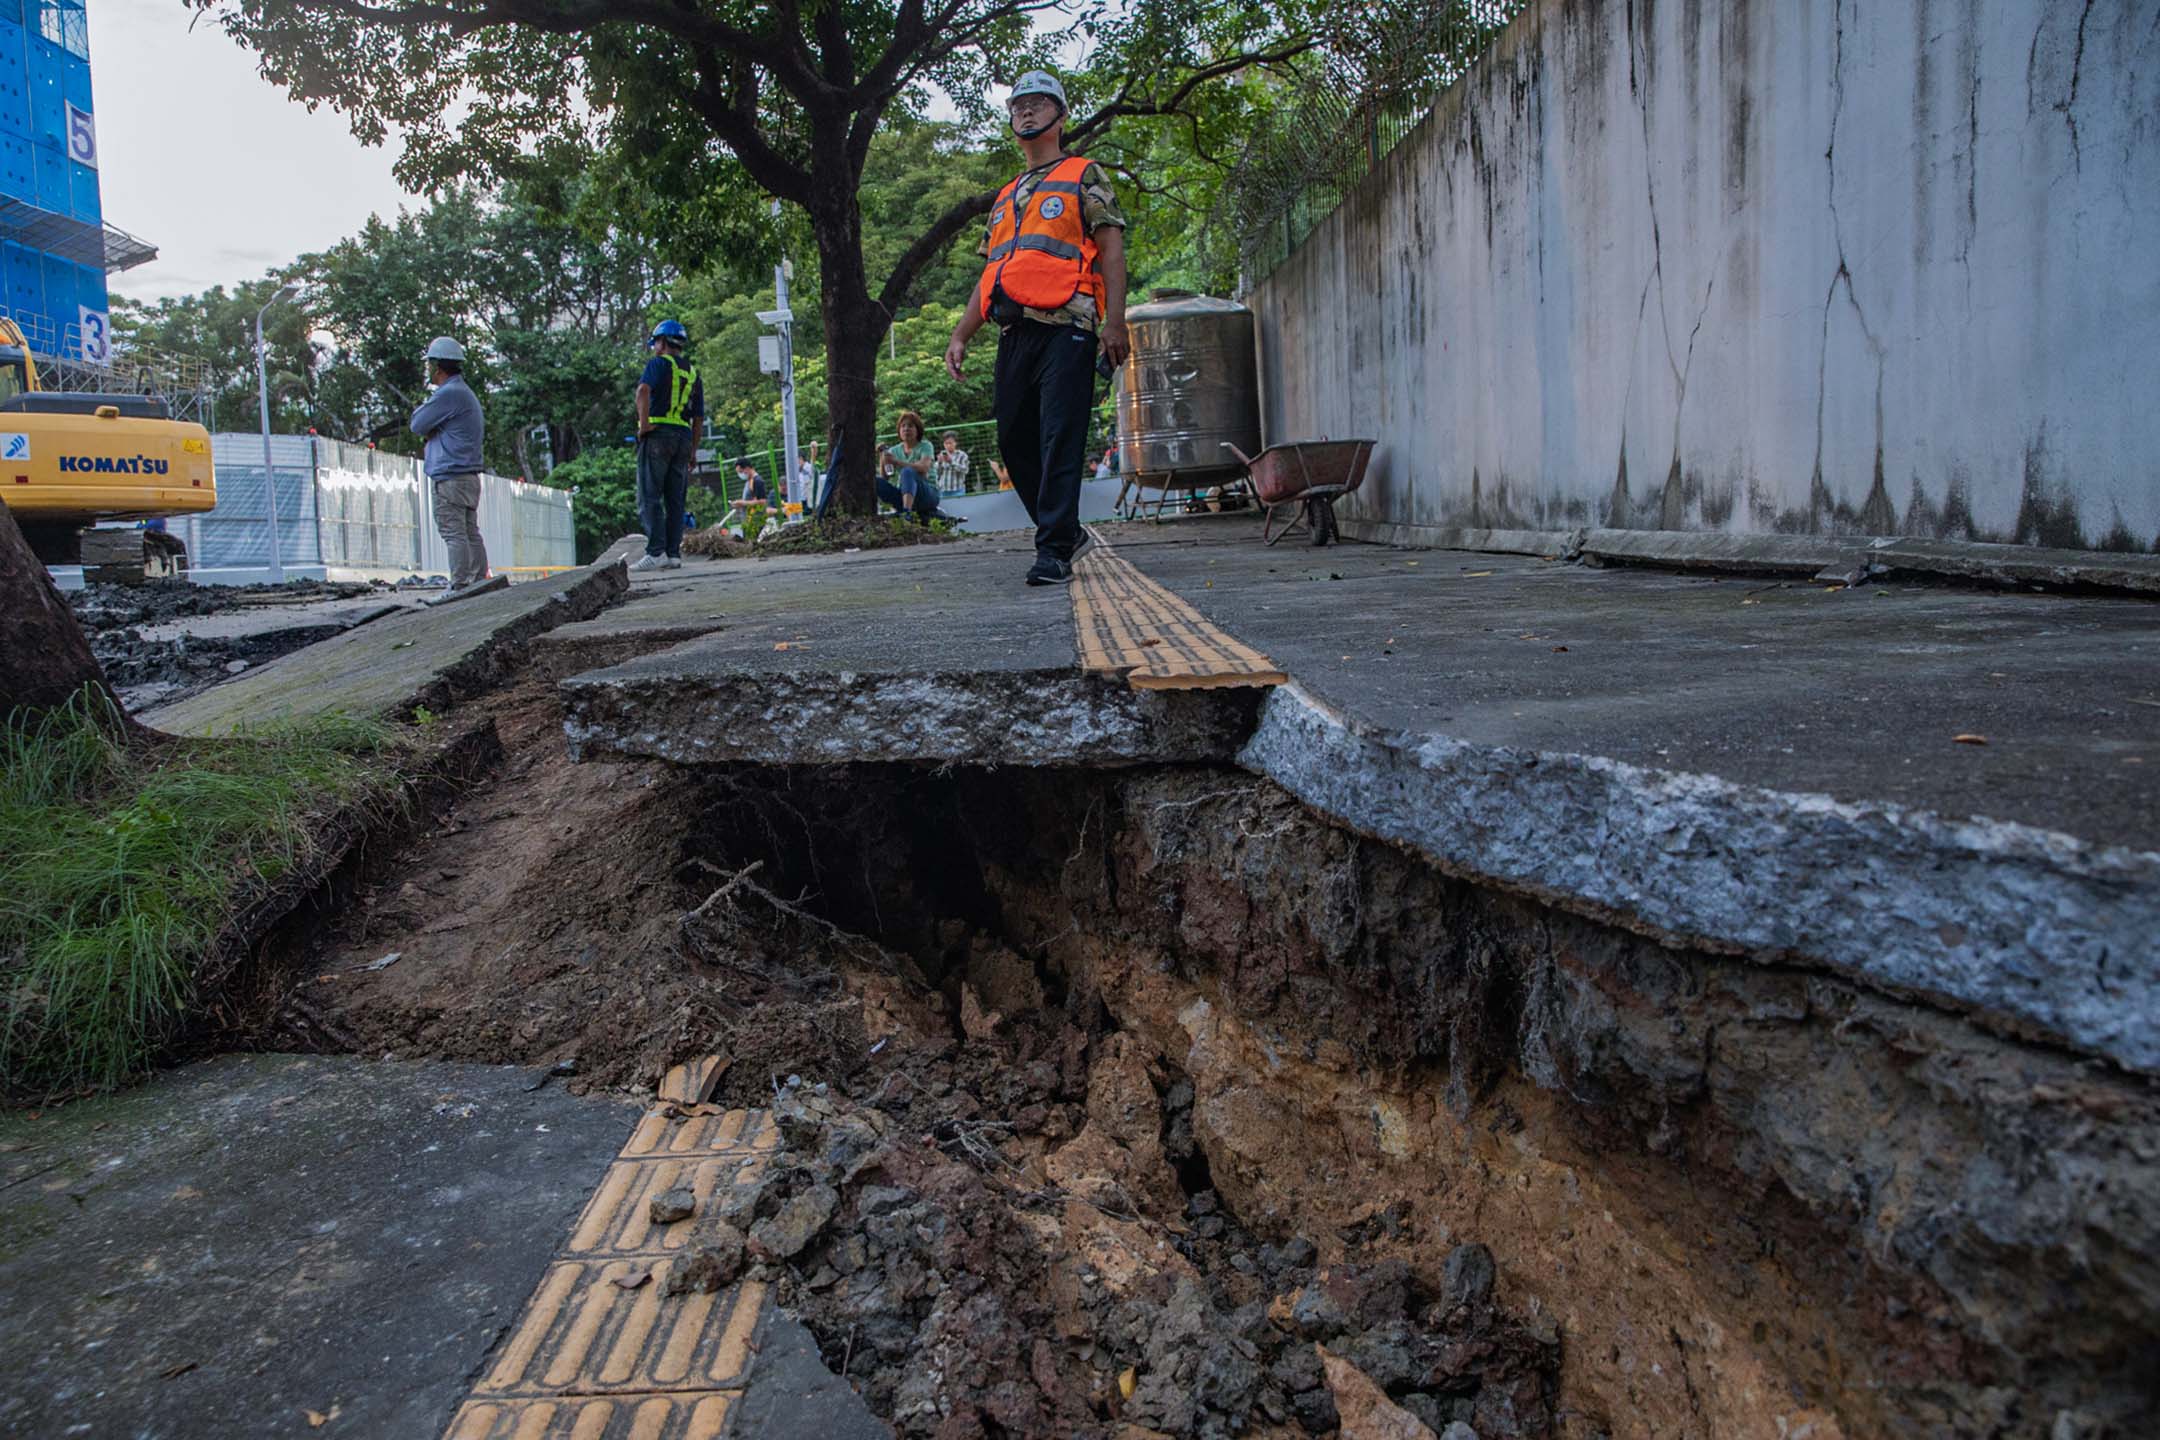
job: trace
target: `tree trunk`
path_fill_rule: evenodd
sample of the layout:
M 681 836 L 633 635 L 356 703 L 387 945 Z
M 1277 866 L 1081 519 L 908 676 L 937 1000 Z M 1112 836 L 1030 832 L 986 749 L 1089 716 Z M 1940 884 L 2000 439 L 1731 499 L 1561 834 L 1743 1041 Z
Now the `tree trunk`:
M 0 501 L 0 720 L 20 725 L 65 704 L 88 685 L 112 702 L 112 715 L 123 713 L 68 603 L 32 551 L 10 509 Z
M 820 257 L 822 317 L 826 348 L 828 423 L 841 460 L 835 482 L 835 507 L 845 515 L 873 515 L 876 510 L 874 479 L 879 437 L 876 382 L 876 360 L 891 319 L 869 293 L 863 254 L 859 212 L 852 191 L 818 196 L 810 212 Z

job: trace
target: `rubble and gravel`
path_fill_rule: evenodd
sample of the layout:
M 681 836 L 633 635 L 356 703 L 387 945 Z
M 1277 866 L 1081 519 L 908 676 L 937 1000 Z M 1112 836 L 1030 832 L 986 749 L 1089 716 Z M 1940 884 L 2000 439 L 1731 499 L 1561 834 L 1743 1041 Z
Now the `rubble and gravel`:
M 138 711 L 180 699 L 350 627 L 351 615 L 325 615 L 318 602 L 353 601 L 380 595 L 387 603 L 398 593 L 395 587 L 370 583 L 333 583 L 301 579 L 284 585 L 204 586 L 181 583 L 138 585 L 93 584 L 70 594 L 70 602 L 109 681 L 130 710 Z M 221 633 L 207 625 L 191 634 L 190 621 L 237 611 L 259 612 L 265 619 L 290 612 L 293 623 L 250 627 L 243 633 Z
M 1560 1337 L 1548 1322 L 1524 1321 L 1496 1302 L 1493 1256 L 1474 1243 L 1448 1254 L 1441 1288 L 1427 1290 L 1401 1259 L 1365 1253 L 1391 1240 L 1385 1215 L 1321 1238 L 1250 1227 L 1211 1185 L 1192 1127 L 1193 1088 L 1088 1003 L 1071 1007 L 1030 961 L 988 936 L 971 937 L 965 957 L 935 988 L 913 962 L 803 913 L 741 874 L 727 878 L 685 925 L 698 955 L 732 957 L 729 1098 L 769 1104 L 785 1146 L 755 1181 L 696 1218 L 686 1289 L 742 1274 L 772 1283 L 782 1306 L 811 1329 L 824 1356 L 901 1435 L 1231 1436 L 1328 1434 L 1344 1426 L 1345 1388 L 1399 1416 L 1409 1437 L 1466 1427 L 1485 1440 L 1555 1436 Z

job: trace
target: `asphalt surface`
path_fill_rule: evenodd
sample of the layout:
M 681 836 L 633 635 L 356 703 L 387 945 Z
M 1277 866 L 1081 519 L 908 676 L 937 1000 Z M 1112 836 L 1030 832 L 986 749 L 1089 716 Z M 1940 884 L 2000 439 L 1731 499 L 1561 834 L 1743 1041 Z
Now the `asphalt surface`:
M 1028 587 L 1023 580 L 1034 553 L 1027 537 L 1000 535 L 935 545 L 826 556 L 687 562 L 682 570 L 633 575 L 630 599 L 592 619 L 560 628 L 547 643 L 573 644 L 705 628 L 706 635 L 611 669 L 614 676 L 868 674 L 1064 670 L 1075 664 L 1068 592 L 1062 587 Z
M 386 714 L 448 685 L 453 676 L 488 672 L 502 654 L 534 635 L 591 613 L 613 596 L 620 580 L 598 564 L 437 607 L 411 610 L 367 624 L 287 655 L 186 700 L 149 711 L 141 717 L 150 727 L 177 734 L 212 735 L 279 719 L 301 719 L 336 712 L 371 715 Z
M 1837 588 L 1818 583 L 1594 568 L 1532 558 L 1349 545 L 1261 547 L 1253 523 L 1226 519 L 1103 529 L 1123 555 L 1220 625 L 1271 655 L 1301 686 L 1369 727 L 1550 752 L 1602 756 L 1653 769 L 1712 775 L 1748 786 L 2019 822 L 2142 850 L 2160 849 L 2160 603 L 1909 584 Z
M 620 1102 L 576 1098 L 527 1069 L 268 1055 L 225 1057 L 170 1073 L 126 1094 L 0 1119 L 0 1349 L 0 1435 L 185 1440 L 211 1436 L 337 1436 L 421 1440 L 440 1434 L 475 1369 L 511 1323 L 638 1113 Z

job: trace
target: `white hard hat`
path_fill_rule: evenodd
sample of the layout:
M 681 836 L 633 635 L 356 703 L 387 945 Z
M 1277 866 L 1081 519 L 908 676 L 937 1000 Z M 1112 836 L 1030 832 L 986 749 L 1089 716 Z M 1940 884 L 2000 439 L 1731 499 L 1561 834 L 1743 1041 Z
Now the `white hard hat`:
M 466 359 L 464 348 L 450 336 L 438 336 L 429 343 L 425 353 L 426 359 L 462 362 Z
M 1061 110 L 1069 111 L 1069 105 L 1064 88 L 1058 78 L 1046 71 L 1036 70 L 1024 73 L 1015 84 L 1007 102 L 1008 106 L 1029 95 L 1042 95 L 1055 99 Z

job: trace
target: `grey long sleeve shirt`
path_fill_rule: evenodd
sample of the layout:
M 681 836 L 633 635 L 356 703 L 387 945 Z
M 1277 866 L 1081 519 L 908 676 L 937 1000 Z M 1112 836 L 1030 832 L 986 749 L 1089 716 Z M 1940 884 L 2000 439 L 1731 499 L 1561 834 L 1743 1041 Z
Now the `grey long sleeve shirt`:
M 484 467 L 482 448 L 484 421 L 480 402 L 461 375 L 454 375 L 445 380 L 430 397 L 414 411 L 409 424 L 412 432 L 425 438 L 424 468 L 431 477 L 480 472 Z

